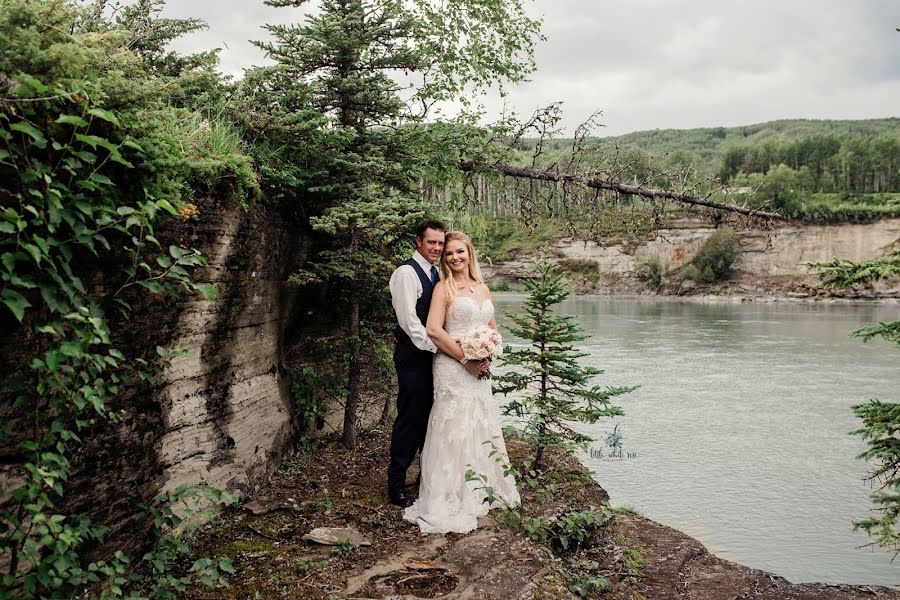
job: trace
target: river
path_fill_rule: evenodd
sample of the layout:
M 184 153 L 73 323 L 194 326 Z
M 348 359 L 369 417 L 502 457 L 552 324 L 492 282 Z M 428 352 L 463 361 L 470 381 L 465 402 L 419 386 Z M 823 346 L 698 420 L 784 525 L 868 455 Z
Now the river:
M 900 304 L 748 303 L 682 301 L 672 299 L 577 297 L 560 304 L 558 310 L 578 317 L 590 338 L 579 346 L 591 354 L 582 361 L 605 371 L 596 381 L 603 385 L 641 385 L 640 389 L 617 399 L 626 414 L 584 429 L 597 441 L 580 458 L 610 495 L 613 505 L 630 505 L 646 516 L 695 537 L 717 556 L 785 576 L 789 581 L 894 585 L 900 583 L 900 559 L 891 565 L 892 554 L 859 547 L 867 543 L 865 534 L 852 531 L 852 522 L 871 513 L 865 463 L 854 459 L 865 447 L 861 439 L 847 434 L 860 425 L 849 407 L 871 398 L 900 402 L 900 350 L 880 340 L 867 343 L 846 334 L 861 325 L 898 318 Z M 522 343 L 509 334 L 504 313 L 517 310 L 524 297 L 499 293 L 495 300 L 500 327 L 507 342 Z M 606 436 L 614 432 L 621 437 L 620 451 L 612 457 Z

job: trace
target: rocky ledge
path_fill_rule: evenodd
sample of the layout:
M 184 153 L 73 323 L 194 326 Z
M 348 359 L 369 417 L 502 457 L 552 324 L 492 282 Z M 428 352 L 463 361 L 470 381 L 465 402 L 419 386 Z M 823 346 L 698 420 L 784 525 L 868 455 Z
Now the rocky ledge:
M 693 538 L 629 511 L 609 509 L 607 493 L 569 456 L 551 455 L 544 487 L 525 486 L 518 525 L 511 525 L 501 511 L 495 511 L 470 534 L 425 535 L 401 519 L 401 509 L 388 504 L 383 482 L 388 450 L 387 430 L 376 430 L 364 436 L 356 453 L 347 452 L 330 439 L 300 447 L 273 476 L 263 495 L 241 507 L 230 508 L 218 520 L 207 525 L 193 546 L 197 556 L 231 556 L 235 569 L 227 589 L 188 589 L 187 598 L 419 599 L 423 598 L 520 600 L 596 598 L 636 599 L 863 599 L 900 599 L 900 591 L 883 587 L 791 583 L 778 576 L 719 559 Z M 550 538 L 540 542 L 540 520 L 587 509 L 606 516 L 601 525 L 591 528 L 581 544 L 563 549 L 551 532 Z M 322 527 L 343 528 L 357 541 L 316 543 L 310 531 Z M 508 440 L 512 464 L 520 468 L 533 449 L 519 439 Z M 332 539 L 340 529 L 325 531 Z
M 713 284 L 701 284 L 684 279 L 681 272 L 717 227 L 709 220 L 698 218 L 683 218 L 675 220 L 644 238 L 606 243 L 560 238 L 553 241 L 549 248 L 552 258 L 577 267 L 571 274 L 576 291 L 581 293 L 685 296 L 720 295 L 756 299 L 867 299 L 900 298 L 900 285 L 896 282 L 877 282 L 844 290 L 826 290 L 821 288 L 818 278 L 806 265 L 811 262 L 829 261 L 836 257 L 860 262 L 879 257 L 900 246 L 900 219 L 887 219 L 861 224 L 815 225 L 784 222 L 770 230 L 740 229 L 736 231 L 740 251 L 729 279 Z M 483 265 L 482 270 L 492 288 L 516 288 L 518 283 L 533 272 L 533 256 L 519 256 L 512 259 Z M 643 274 L 650 261 L 656 262 L 665 273 L 658 283 L 652 285 Z

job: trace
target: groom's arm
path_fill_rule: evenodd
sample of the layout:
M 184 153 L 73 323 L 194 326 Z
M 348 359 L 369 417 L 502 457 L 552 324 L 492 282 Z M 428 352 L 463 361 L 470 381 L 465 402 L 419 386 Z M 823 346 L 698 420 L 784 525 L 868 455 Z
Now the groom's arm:
M 421 284 L 413 268 L 408 265 L 404 265 L 395 270 L 390 279 L 389 286 L 391 294 L 393 307 L 399 326 L 410 338 L 415 347 L 423 351 L 436 352 L 437 348 L 427 335 L 425 327 L 418 318 L 415 308 L 417 300 L 421 295 Z

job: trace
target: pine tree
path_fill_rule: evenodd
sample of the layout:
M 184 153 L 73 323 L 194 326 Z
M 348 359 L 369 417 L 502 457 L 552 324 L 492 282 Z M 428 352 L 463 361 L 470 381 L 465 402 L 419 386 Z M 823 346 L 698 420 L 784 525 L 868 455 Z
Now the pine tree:
M 875 463 L 869 478 L 879 486 L 870 496 L 879 514 L 854 523 L 854 530 L 864 530 L 876 545 L 900 552 L 900 455 L 900 403 L 872 399 L 865 403 L 851 407 L 855 416 L 862 420 L 864 426 L 852 432 L 867 442 L 869 448 L 857 457 Z M 881 279 L 888 280 L 900 278 L 900 249 L 883 257 L 858 263 L 839 259 L 826 263 L 817 263 L 810 266 L 817 268 L 825 286 L 833 288 L 844 288 Z M 900 347 L 900 320 L 864 327 L 850 333 L 851 336 L 862 338 L 864 342 L 879 337 Z
M 542 259 L 536 263 L 537 275 L 524 283 L 528 292 L 523 314 L 508 315 L 516 326 L 510 328 L 513 334 L 531 342 L 528 347 L 518 350 L 507 349 L 500 363 L 512 368 L 497 378 L 494 391 L 505 394 L 518 393 L 504 410 L 526 420 L 522 434 L 537 446 L 534 468 L 540 467 L 545 449 L 554 448 L 570 451 L 593 440 L 572 428 L 571 422 L 595 423 L 600 417 L 610 417 L 623 414 L 621 408 L 611 404 L 610 398 L 633 391 L 636 387 L 600 387 L 589 383 L 601 370 L 580 365 L 578 360 L 589 354 L 575 350 L 574 344 L 587 338 L 574 316 L 554 314 L 552 307 L 566 299 L 570 294 L 559 268 Z
M 289 103 L 301 99 L 321 115 L 314 135 L 302 141 L 297 157 L 286 156 L 287 162 L 303 160 L 302 170 L 280 169 L 279 183 L 296 186 L 294 193 L 305 200 L 311 227 L 322 236 L 317 245 L 324 248 L 296 282 L 320 281 L 328 286 L 330 296 L 345 302 L 347 395 L 345 399 L 343 445 L 355 448 L 362 373 L 363 335 L 367 314 L 382 314 L 378 307 L 389 299 L 384 286 L 396 262 L 395 251 L 413 222 L 425 213 L 417 192 L 426 168 L 456 169 L 460 149 L 449 146 L 460 136 L 434 134 L 442 129 L 422 123 L 435 101 L 456 100 L 501 80 L 520 81 L 533 69 L 532 40 L 537 34 L 538 22 L 525 16 L 520 0 L 485 3 L 481 0 L 451 0 L 433 4 L 430 0 L 321 0 L 319 12 L 298 25 L 267 27 L 275 41 L 256 44 L 278 63 L 262 73 L 271 86 L 256 73 L 248 76 L 281 122 L 289 122 L 277 95 L 269 92 L 276 85 Z M 270 6 L 299 7 L 308 4 L 308 0 L 268 0 Z M 409 75 L 421 79 L 421 84 L 410 83 Z M 290 195 L 292 190 L 277 190 L 281 197 Z

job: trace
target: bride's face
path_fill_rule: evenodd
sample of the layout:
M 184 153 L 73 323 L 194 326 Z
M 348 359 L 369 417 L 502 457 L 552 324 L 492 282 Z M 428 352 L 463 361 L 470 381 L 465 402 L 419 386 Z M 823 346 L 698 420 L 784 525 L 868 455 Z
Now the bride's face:
M 463 242 L 457 240 L 453 240 L 446 245 L 444 250 L 443 259 L 442 259 L 453 273 L 461 273 L 466 272 L 470 259 L 467 247 Z

